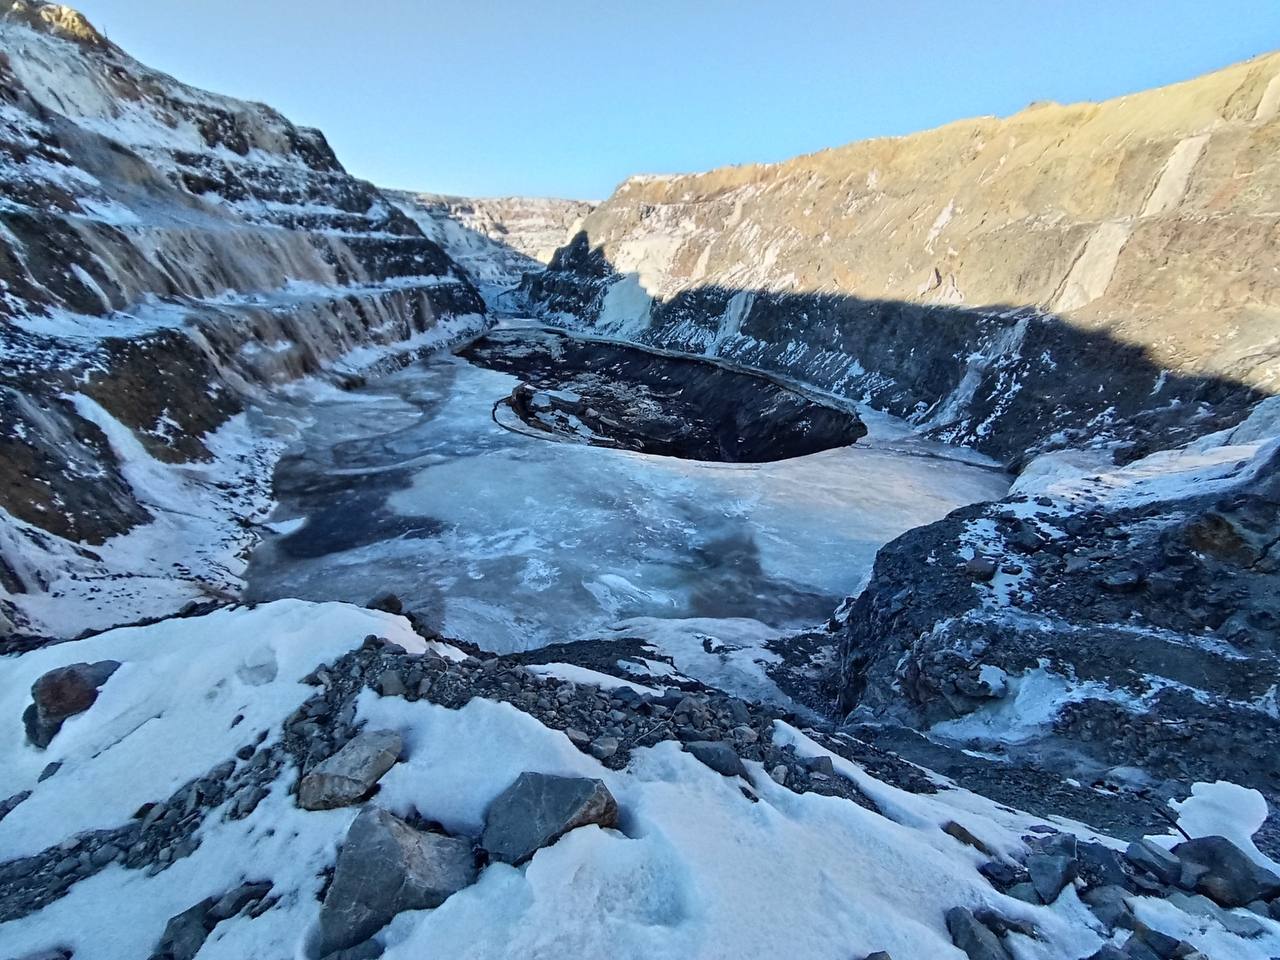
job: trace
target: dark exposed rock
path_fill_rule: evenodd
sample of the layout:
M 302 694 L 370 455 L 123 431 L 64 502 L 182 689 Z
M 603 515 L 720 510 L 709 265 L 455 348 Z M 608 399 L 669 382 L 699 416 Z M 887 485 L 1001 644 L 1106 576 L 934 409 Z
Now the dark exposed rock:
M 1162 883 L 1169 884 L 1175 883 L 1180 875 L 1181 865 L 1177 857 L 1168 850 L 1149 840 L 1143 839 L 1132 843 L 1126 848 L 1125 859 L 1136 867 L 1150 874 Z
M 1136 923 L 1136 919 L 1128 903 L 1129 891 L 1119 886 L 1106 885 L 1093 888 L 1083 894 L 1082 899 L 1109 931 L 1118 927 L 1132 929 Z
M 1269 900 L 1280 895 L 1280 877 L 1256 863 L 1235 845 L 1225 838 L 1216 836 L 1195 839 L 1178 844 L 1172 852 L 1184 866 L 1189 865 L 1197 868 L 1192 888 L 1225 907 L 1242 907 L 1256 900 Z
M 35 745 L 42 748 L 47 747 L 66 719 L 88 710 L 96 700 L 100 689 L 120 666 L 118 661 L 101 661 L 94 663 L 77 663 L 52 670 L 38 678 L 32 686 L 33 701 L 23 716 L 28 739 Z
M 748 774 L 740 758 L 731 745 L 722 741 L 693 741 L 685 744 L 685 749 L 704 764 L 725 777 L 740 776 L 746 778 Z
M 153 955 L 153 960 L 192 960 L 203 945 L 213 927 L 207 915 L 216 900 L 210 896 L 171 918 L 168 922 Z
M 467 840 L 418 831 L 393 815 L 374 806 L 366 806 L 352 823 L 338 858 L 333 879 L 320 910 L 318 951 L 321 956 L 363 943 L 401 911 L 434 907 L 474 881 L 477 874 L 472 844 Z
M 1074 879 L 1077 867 L 1074 859 L 1060 855 L 1032 854 L 1027 858 L 1026 865 L 1031 877 L 1031 882 L 1042 901 L 1047 904 L 1053 903 L 1064 888 Z
M 948 931 L 954 945 L 965 953 L 969 960 L 1011 960 L 1010 955 L 997 935 L 979 921 L 971 911 L 962 907 L 956 907 L 947 911 L 945 918 Z
M 506 405 L 528 427 L 550 435 L 654 454 L 709 461 L 758 462 L 777 460 L 855 443 L 867 430 L 852 408 L 842 409 L 756 373 L 732 369 L 703 359 L 662 354 L 615 344 L 569 338 L 551 332 L 493 333 L 468 347 L 462 355 L 476 362 L 523 378 Z
M 494 859 L 513 864 L 519 864 L 572 829 L 589 824 L 611 827 L 617 824 L 618 812 L 616 801 L 602 781 L 524 772 L 489 807 L 481 844 Z

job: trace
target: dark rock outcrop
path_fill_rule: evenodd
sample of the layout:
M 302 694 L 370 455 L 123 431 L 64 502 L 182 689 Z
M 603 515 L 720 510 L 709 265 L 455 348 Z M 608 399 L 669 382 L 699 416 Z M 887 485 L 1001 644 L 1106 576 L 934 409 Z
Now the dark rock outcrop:
M 799 456 L 853 443 L 867 434 L 865 427 L 853 409 L 838 407 L 768 378 L 728 368 L 709 360 L 675 356 L 615 344 L 574 338 L 547 332 L 492 332 L 461 353 L 472 361 L 522 378 L 505 404 L 528 427 L 560 438 L 659 455 L 718 462 L 764 462 Z

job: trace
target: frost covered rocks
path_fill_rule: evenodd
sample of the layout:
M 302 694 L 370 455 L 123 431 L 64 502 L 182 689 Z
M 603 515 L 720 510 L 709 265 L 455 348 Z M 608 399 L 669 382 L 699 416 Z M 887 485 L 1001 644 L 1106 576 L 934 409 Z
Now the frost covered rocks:
M 519 864 L 572 829 L 589 824 L 612 827 L 617 825 L 618 811 L 615 799 L 601 780 L 564 777 L 526 771 L 493 802 L 488 812 L 481 844 L 494 859 L 511 864 Z
M 46 748 L 67 719 L 89 709 L 96 700 L 100 689 L 120 666 L 118 661 L 105 660 L 92 663 L 77 663 L 52 670 L 38 678 L 32 687 L 32 703 L 23 714 L 27 737 L 37 747 Z
M 350 805 L 365 797 L 376 783 L 396 762 L 403 747 L 401 736 L 393 731 L 364 731 L 351 740 L 336 753 L 319 764 L 299 782 L 298 805 L 309 810 L 321 810 Z
M 338 858 L 333 879 L 320 911 L 317 950 L 321 957 L 363 943 L 401 911 L 437 907 L 451 895 L 474 882 L 477 875 L 473 846 L 469 840 L 420 831 L 379 807 L 366 806 L 351 825 Z

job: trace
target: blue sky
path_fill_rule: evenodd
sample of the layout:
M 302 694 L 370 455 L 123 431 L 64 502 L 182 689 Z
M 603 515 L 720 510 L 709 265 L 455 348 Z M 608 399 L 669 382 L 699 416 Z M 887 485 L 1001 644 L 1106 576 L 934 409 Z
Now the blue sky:
M 1280 3 L 1275 0 L 760 0 L 644 0 L 630 4 L 607 0 L 385 0 L 360 4 L 345 0 L 70 0 L 113 39 L 141 60 L 197 85 L 269 103 L 297 122 L 322 128 L 349 171 L 383 185 L 476 195 L 517 194 L 600 198 L 631 173 L 692 171 L 730 163 L 775 160 L 872 136 L 902 134 L 977 114 L 1008 115 L 1032 101 L 1100 99 L 1184 79 L 1280 46 Z

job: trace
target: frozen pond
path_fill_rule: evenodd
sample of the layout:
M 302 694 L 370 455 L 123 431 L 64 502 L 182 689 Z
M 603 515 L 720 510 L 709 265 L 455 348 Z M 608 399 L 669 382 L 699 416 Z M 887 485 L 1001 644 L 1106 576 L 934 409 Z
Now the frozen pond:
M 343 599 L 361 603 L 388 589 L 438 631 L 502 652 L 583 638 L 625 618 L 749 618 L 773 628 L 805 627 L 825 620 L 842 598 L 863 586 L 878 547 L 913 526 L 933 521 L 960 505 L 1004 495 L 1009 479 L 997 470 L 953 458 L 954 450 L 913 440 L 888 418 L 869 418 L 871 435 L 857 445 L 774 463 L 742 464 L 695 462 L 554 441 L 508 431 L 493 421 L 492 409 L 519 381 L 448 355 L 413 366 L 351 393 L 325 389 L 308 398 L 309 425 L 276 474 L 277 531 L 258 548 L 250 564 L 248 598 Z

